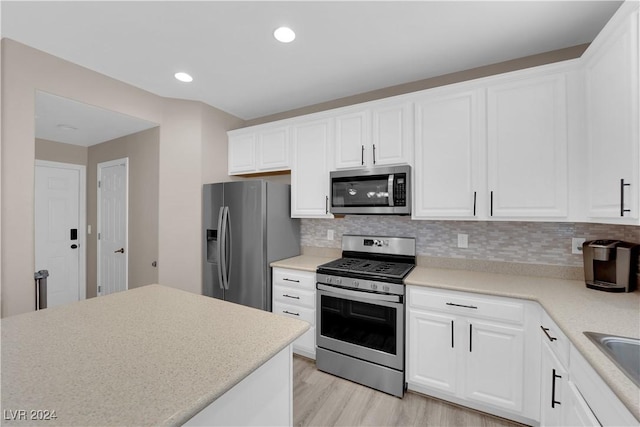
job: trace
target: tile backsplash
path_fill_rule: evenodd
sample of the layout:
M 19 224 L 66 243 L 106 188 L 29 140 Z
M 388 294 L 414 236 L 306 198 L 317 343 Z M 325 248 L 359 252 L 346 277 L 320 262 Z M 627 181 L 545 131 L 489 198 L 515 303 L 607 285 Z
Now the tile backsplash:
M 578 267 L 582 265 L 582 255 L 571 254 L 571 237 L 581 237 L 587 240 L 606 238 L 623 240 L 640 243 L 640 226 L 579 223 L 470 221 L 414 221 L 407 217 L 385 216 L 348 216 L 338 219 L 301 219 L 302 247 L 340 248 L 342 235 L 353 234 L 416 237 L 417 255 L 433 257 L 452 258 Z M 468 248 L 457 248 L 458 234 L 468 234 Z M 334 230 L 334 240 L 327 240 L 328 230 Z

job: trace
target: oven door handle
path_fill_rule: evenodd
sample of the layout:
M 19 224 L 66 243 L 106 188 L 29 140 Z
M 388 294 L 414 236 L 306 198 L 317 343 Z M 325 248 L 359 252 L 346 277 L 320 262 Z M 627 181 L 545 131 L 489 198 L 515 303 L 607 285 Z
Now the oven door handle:
M 402 297 L 398 295 L 393 295 L 372 293 L 368 292 L 351 290 L 329 286 L 318 283 L 317 285 L 317 289 L 323 291 L 345 296 L 353 297 L 359 300 L 366 300 L 385 301 L 389 302 L 402 303 Z

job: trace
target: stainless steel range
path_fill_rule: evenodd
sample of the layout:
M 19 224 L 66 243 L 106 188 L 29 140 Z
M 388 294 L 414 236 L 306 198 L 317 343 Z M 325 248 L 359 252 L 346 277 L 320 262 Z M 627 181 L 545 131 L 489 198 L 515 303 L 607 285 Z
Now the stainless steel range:
M 318 369 L 368 386 L 399 397 L 403 396 L 405 388 L 404 363 L 405 307 L 405 288 L 403 280 L 415 266 L 415 238 L 345 235 L 342 241 L 342 258 L 320 266 L 317 270 L 317 300 L 316 365 Z

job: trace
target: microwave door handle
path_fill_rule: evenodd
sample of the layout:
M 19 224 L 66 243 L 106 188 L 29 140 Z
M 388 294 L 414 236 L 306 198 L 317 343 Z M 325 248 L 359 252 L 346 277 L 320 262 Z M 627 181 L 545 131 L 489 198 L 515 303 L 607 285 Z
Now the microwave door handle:
M 394 186 L 394 174 L 390 174 L 388 178 L 388 198 L 389 206 L 394 206 L 394 196 L 393 192 Z

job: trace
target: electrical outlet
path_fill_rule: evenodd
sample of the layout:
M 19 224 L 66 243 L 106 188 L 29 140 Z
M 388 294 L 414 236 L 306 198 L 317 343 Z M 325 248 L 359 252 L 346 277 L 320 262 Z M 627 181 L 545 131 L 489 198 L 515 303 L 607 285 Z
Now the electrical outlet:
M 328 229 L 327 232 L 327 240 L 334 240 L 334 230 L 330 229 Z
M 458 241 L 458 245 L 457 243 L 458 248 L 468 248 L 468 235 L 466 234 L 459 234 L 457 235 Z
M 583 238 L 577 238 L 573 237 L 571 245 L 572 245 L 572 254 L 581 254 L 583 253 L 582 249 L 582 245 L 585 241 L 587 239 Z

